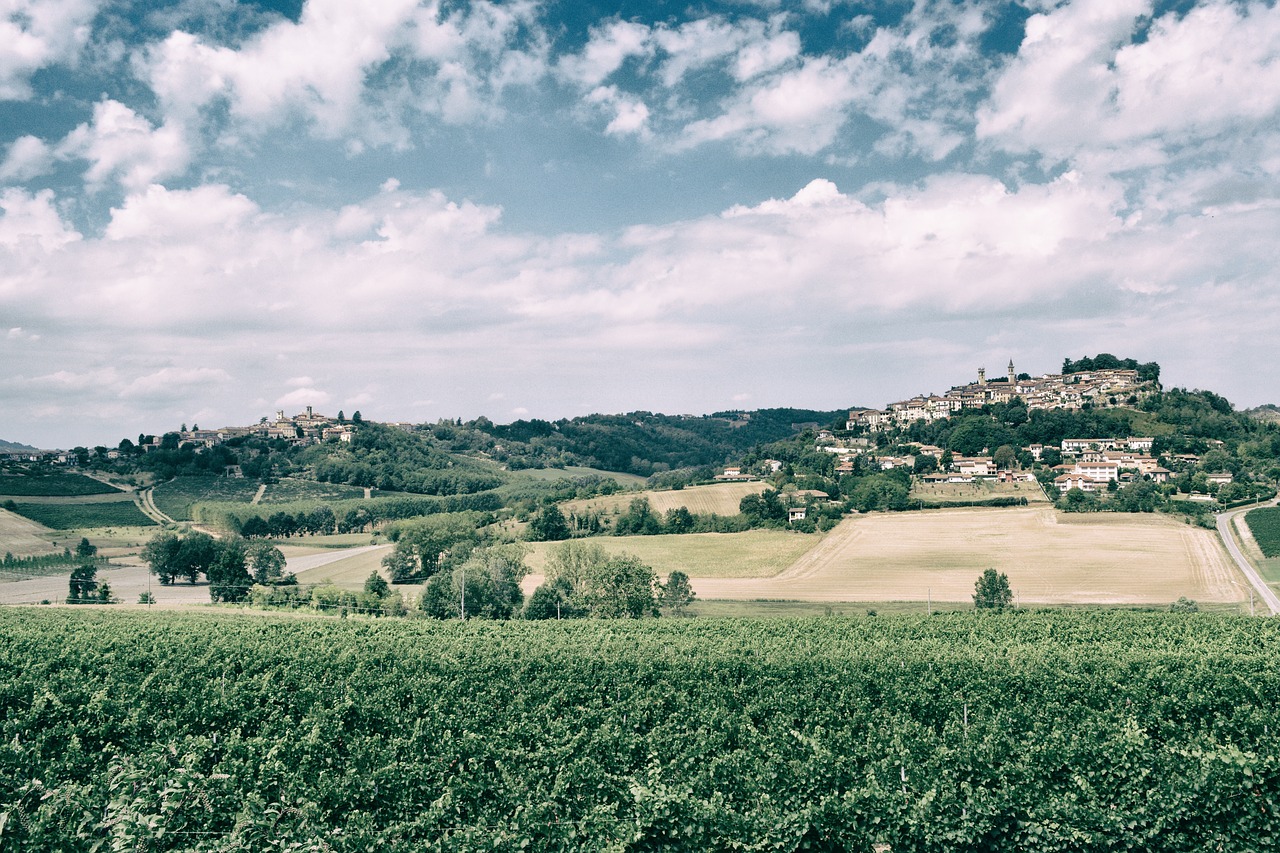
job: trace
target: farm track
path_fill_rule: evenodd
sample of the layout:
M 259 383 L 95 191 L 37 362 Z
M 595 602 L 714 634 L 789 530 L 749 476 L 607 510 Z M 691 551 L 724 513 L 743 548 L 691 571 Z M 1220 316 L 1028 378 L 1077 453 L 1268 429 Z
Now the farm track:
M 260 504 L 265 494 L 267 487 L 265 483 L 259 486 L 254 496 L 250 502 L 252 506 Z
M 134 492 L 134 499 L 138 509 L 154 521 L 161 525 L 176 524 L 176 520 L 166 514 L 159 509 L 154 500 L 153 487 L 147 487 Z

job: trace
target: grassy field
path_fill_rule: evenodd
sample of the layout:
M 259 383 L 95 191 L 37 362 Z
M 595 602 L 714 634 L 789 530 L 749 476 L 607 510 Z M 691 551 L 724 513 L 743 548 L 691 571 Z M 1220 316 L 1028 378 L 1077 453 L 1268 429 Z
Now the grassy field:
M 627 473 L 606 471 L 601 469 L 577 466 L 567 466 L 563 468 L 526 469 L 510 472 L 513 478 L 525 478 L 543 481 L 552 481 L 567 478 L 571 479 L 595 476 L 612 479 L 624 487 L 633 487 L 642 486 L 648 481 L 643 477 Z
M 348 534 L 336 534 L 292 537 L 285 539 L 274 539 L 268 540 L 274 545 L 281 548 L 292 547 L 301 547 L 319 549 L 344 549 L 384 543 L 384 540 L 379 533 L 350 533 Z
M 561 505 L 561 510 L 566 514 L 592 511 L 608 514 L 624 512 L 631 501 L 639 497 L 647 498 L 653 510 L 659 514 L 683 506 L 693 513 L 704 514 L 737 515 L 742 497 L 763 492 L 769 486 L 762 482 L 742 482 L 694 486 L 678 490 L 648 491 L 625 493 L 567 502 Z
M 0 475 L 0 496 L 5 497 L 64 496 L 82 496 L 114 493 L 118 490 L 111 486 L 81 474 L 60 472 L 51 474 L 26 476 Z
M 1003 509 L 968 509 L 896 514 L 873 514 L 847 519 L 780 575 L 755 579 L 701 578 L 693 586 L 702 599 L 788 599 L 818 601 L 970 601 L 975 580 L 987 566 L 1007 574 L 1021 604 L 1167 605 L 1183 595 L 1201 602 L 1238 602 L 1249 595 L 1212 531 L 1191 527 L 1160 515 L 1060 514 L 1047 507 Z
M 205 501 L 250 502 L 256 493 L 259 484 L 253 480 L 222 477 L 180 477 L 156 485 L 152 493 L 157 507 L 164 513 L 178 521 L 188 521 L 192 519 L 191 508 L 194 504 Z
M 111 502 L 103 503 L 59 504 L 37 503 L 17 503 L 17 513 L 51 529 L 60 530 L 87 528 L 149 526 L 155 523 L 146 516 L 131 502 Z
M 972 500 L 983 500 L 1002 497 L 1025 498 L 1032 503 L 1046 503 L 1047 499 L 1038 483 L 1031 482 L 1009 483 L 1000 483 L 985 481 L 977 481 L 971 484 L 961 483 L 946 483 L 928 484 L 917 481 L 912 486 L 909 497 L 913 501 L 922 501 L 926 504 L 941 501 Z
M 713 533 L 673 535 L 613 537 L 598 537 L 586 540 L 612 553 L 632 553 L 650 566 L 663 578 L 673 570 L 679 570 L 695 578 L 766 578 L 778 574 L 821 541 L 822 535 L 776 530 L 754 530 L 741 533 Z M 532 550 L 527 562 L 532 572 L 539 575 L 543 574 L 548 551 L 558 543 L 531 543 Z
M 376 550 L 369 551 L 312 568 L 295 571 L 299 584 L 319 584 L 330 583 L 348 589 L 360 589 L 372 571 L 382 571 L 381 566 L 382 559 L 389 553 L 389 549 L 381 548 Z M 296 557 L 315 556 L 306 554 L 300 549 L 289 546 L 280 548 L 291 561 Z M 406 590 L 406 595 L 417 595 L 420 591 L 420 586 L 396 587 Z
M 328 501 L 362 499 L 365 493 L 363 488 L 344 484 L 333 484 L 293 478 L 282 478 L 278 482 L 269 484 L 260 503 L 267 504 L 286 503 L 291 501 L 312 500 Z

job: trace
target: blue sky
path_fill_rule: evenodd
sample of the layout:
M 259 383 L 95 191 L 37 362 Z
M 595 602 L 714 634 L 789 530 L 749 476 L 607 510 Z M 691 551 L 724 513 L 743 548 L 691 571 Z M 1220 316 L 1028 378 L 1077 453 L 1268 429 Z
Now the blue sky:
M 45 446 L 106 443 L 187 423 L 219 427 L 309 405 L 382 419 L 565 417 L 597 411 L 707 412 L 730 408 L 871 406 L 971 379 L 979 366 L 1049 372 L 1071 357 L 1102 352 L 1162 362 L 1166 383 L 1215 389 L 1245 407 L 1280 400 L 1273 374 L 1280 222 L 1280 12 L 1273 3 L 1086 0 L 1079 2 L 507 3 L 315 0 L 304 2 L 2 0 L 0 21 L 0 438 Z

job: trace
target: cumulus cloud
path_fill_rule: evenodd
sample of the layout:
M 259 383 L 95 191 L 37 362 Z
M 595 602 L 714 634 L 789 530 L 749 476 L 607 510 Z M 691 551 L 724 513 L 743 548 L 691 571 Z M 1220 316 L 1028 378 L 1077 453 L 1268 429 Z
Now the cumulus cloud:
M 1187 144 L 1228 137 L 1236 144 L 1242 134 L 1276 135 L 1276 117 L 1280 102 L 1280 7 L 1259 3 L 1208 2 L 1181 15 L 1171 12 L 1153 21 L 1141 42 L 1133 39 L 1150 7 L 1144 0 L 1093 0 L 1066 5 L 1030 18 L 1019 55 L 996 80 L 989 100 L 978 113 L 977 135 L 1014 151 L 1041 153 L 1050 158 L 1085 157 L 1115 170 L 1162 164 L 1179 155 Z
M 846 119 L 845 109 L 857 96 L 849 71 L 843 64 L 824 58 L 809 59 L 796 69 L 767 78 L 742 90 L 718 117 L 691 122 L 684 128 L 682 145 L 691 146 L 711 141 L 731 140 L 744 149 L 769 153 L 787 153 L 814 154 L 829 145 Z
M 23 182 L 44 173 L 52 166 L 54 158 L 48 146 L 40 138 L 30 135 L 24 135 L 15 140 L 10 146 L 4 161 L 0 165 L 0 181 L 10 181 Z
M 579 54 L 563 57 L 559 64 L 560 73 L 584 88 L 594 88 L 616 72 L 629 58 L 647 55 L 651 49 L 649 42 L 650 28 L 643 24 L 624 21 L 615 21 L 593 29 L 589 41 Z
M 609 112 L 612 117 L 605 129 L 605 134 L 621 136 L 634 135 L 646 138 L 651 135 L 648 124 L 649 110 L 645 103 L 639 99 L 622 93 L 614 86 L 596 88 L 586 98 L 587 103 L 599 106 Z
M 116 178 L 126 190 L 138 190 L 157 180 L 181 174 L 188 167 L 191 153 L 182 128 L 171 124 L 155 127 L 146 119 L 125 105 L 114 100 L 108 99 L 96 103 L 92 122 L 80 125 L 57 146 L 57 154 L 63 158 L 84 158 L 91 164 L 85 174 L 86 183 L 92 189 L 100 189 L 109 178 Z
M 40 69 L 57 63 L 73 61 L 90 38 L 90 24 L 99 6 L 98 0 L 7 0 L 0 8 L 0 100 L 25 100 L 32 97 L 31 76 Z

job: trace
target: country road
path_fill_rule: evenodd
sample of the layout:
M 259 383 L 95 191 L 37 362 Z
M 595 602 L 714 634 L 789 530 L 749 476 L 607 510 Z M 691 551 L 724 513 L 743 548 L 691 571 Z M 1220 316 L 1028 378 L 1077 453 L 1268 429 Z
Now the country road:
M 1234 517 L 1257 507 L 1247 507 L 1216 514 L 1217 528 L 1223 543 L 1241 571 L 1270 610 L 1273 615 L 1280 615 L 1280 598 L 1266 583 L 1243 552 L 1231 528 Z

